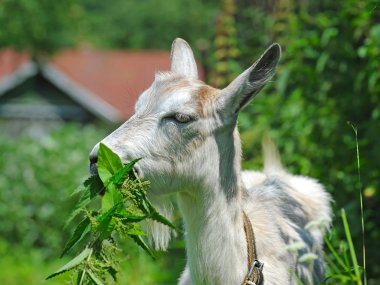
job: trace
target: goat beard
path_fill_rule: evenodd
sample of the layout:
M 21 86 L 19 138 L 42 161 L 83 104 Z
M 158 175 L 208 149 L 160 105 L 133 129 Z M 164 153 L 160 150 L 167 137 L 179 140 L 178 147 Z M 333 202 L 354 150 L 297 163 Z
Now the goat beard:
M 154 247 L 157 250 L 166 250 L 170 241 L 171 237 L 176 235 L 175 231 L 167 226 L 161 223 L 151 220 L 146 220 L 143 224 L 143 229 L 147 234 L 149 241 Z M 172 222 L 173 214 L 173 204 L 170 197 L 166 195 L 161 195 L 153 194 L 148 192 L 148 197 L 158 212 Z

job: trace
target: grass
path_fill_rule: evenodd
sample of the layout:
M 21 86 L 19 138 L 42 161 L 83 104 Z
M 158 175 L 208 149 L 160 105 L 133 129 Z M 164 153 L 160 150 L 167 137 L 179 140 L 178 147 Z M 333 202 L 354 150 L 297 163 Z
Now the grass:
M 49 273 L 60 265 L 63 261 L 59 260 L 52 260 L 48 262 L 44 259 L 42 250 L 18 248 L 11 246 L 4 242 L 0 242 L 0 247 L 0 279 L 2 284 L 12 285 L 27 284 L 29 285 L 46 284 L 52 285 L 57 284 L 65 284 L 65 278 L 61 276 L 49 283 L 44 282 L 44 280 Z
M 69 258 L 50 260 L 44 258 L 42 249 L 32 249 L 18 248 L 10 245 L 4 242 L 0 242 L 0 276 L 1 284 L 12 285 L 28 284 L 29 285 L 39 285 L 44 284 L 48 285 L 69 284 L 70 279 L 70 274 L 63 274 L 47 281 L 44 280 L 49 274 L 64 264 Z M 133 246 L 127 244 L 124 248 L 123 257 L 123 261 L 120 267 L 119 279 L 117 283 L 111 283 L 118 285 L 126 284 L 159 285 L 163 285 L 176 284 L 181 271 L 183 270 L 185 262 L 185 255 L 182 249 L 170 249 L 169 252 L 157 253 L 157 260 L 154 260 L 143 251 Z
M 364 271 L 363 272 L 364 285 L 367 285 L 366 266 L 365 235 L 364 211 L 363 200 L 363 189 L 361 179 L 361 175 L 360 156 L 358 140 L 358 131 L 356 126 L 349 122 L 349 124 L 352 128 L 355 134 L 356 149 L 357 167 L 358 172 L 359 192 L 360 203 L 361 215 L 361 221 L 362 237 L 362 241 L 363 267 Z
M 358 181 L 359 185 L 359 195 L 361 215 L 362 246 L 363 266 L 361 267 L 358 262 L 357 256 L 351 234 L 349 223 L 344 209 L 341 209 L 341 217 L 345 235 L 344 239 L 331 240 L 325 237 L 325 242 L 330 251 L 330 254 L 326 254 L 326 259 L 328 266 L 328 275 L 324 281 L 321 284 L 330 279 L 339 281 L 339 284 L 348 284 L 367 285 L 366 266 L 365 237 L 365 232 L 364 211 L 361 178 L 361 173 L 360 156 L 358 140 L 358 132 L 357 127 L 350 122 L 346 122 L 352 128 L 355 135 L 357 168 Z M 338 251 L 334 248 L 333 243 L 338 246 L 339 250 Z
M 339 284 L 352 284 L 363 285 L 363 267 L 360 266 L 357 259 L 357 255 L 354 246 L 349 225 L 346 214 L 344 209 L 342 209 L 341 212 L 342 221 L 344 229 L 345 237 L 341 239 L 337 237 L 337 235 L 332 234 L 330 238 L 325 237 L 325 242 L 329 250 L 325 257 L 327 264 L 327 277 L 319 284 L 324 284 L 328 280 L 333 280 Z
M 327 265 L 327 277 L 319 283 L 319 285 L 326 284 L 326 282 L 330 282 L 331 284 L 350 285 L 367 285 L 366 266 L 365 241 L 365 232 L 364 213 L 360 166 L 360 157 L 358 139 L 358 132 L 356 127 L 352 123 L 348 122 L 355 134 L 356 148 L 357 169 L 358 171 L 359 193 L 361 216 L 362 246 L 363 266 L 360 266 L 358 260 L 356 251 L 354 245 L 348 220 L 344 209 L 341 209 L 341 215 L 344 232 L 344 237 L 342 238 L 338 237 L 336 228 L 333 228 L 330 234 L 330 237 L 325 237 L 325 243 L 329 251 L 325 251 L 325 258 Z M 292 271 L 292 274 L 298 285 L 303 285 L 302 281 L 298 279 Z

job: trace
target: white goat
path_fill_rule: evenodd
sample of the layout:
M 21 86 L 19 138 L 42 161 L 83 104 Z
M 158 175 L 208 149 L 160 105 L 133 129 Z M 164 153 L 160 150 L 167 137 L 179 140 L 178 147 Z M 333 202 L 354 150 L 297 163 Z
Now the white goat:
M 168 194 L 178 192 L 179 208 L 184 220 L 187 255 L 187 265 L 178 284 L 215 285 L 266 284 L 297 284 L 295 275 L 306 284 L 321 281 L 324 276 L 322 253 L 323 234 L 330 222 L 330 198 L 321 185 L 309 178 L 290 175 L 284 171 L 275 150 L 270 143 L 264 147 L 265 165 L 263 172 L 241 172 L 241 147 L 237 124 L 238 112 L 260 91 L 273 75 L 282 51 L 277 43 L 270 46 L 256 62 L 223 90 L 213 88 L 198 80 L 197 68 L 191 48 L 183 39 L 176 39 L 172 45 L 171 62 L 171 71 L 157 74 L 153 84 L 140 96 L 135 108 L 135 115 L 102 141 L 125 161 L 142 157 L 136 166 L 139 175 L 151 181 L 149 196 L 165 215 L 172 215 Z M 170 229 L 153 222 L 148 227 L 157 248 L 166 249 L 170 237 Z M 98 147 L 96 145 L 90 156 L 92 171 L 96 171 L 96 164 Z M 253 267 L 253 277 L 247 273 Z

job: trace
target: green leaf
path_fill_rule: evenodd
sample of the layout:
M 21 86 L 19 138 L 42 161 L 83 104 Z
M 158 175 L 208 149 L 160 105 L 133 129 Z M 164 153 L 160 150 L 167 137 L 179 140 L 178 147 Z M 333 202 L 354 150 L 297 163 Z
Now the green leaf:
M 291 70 L 289 69 L 284 69 L 279 75 L 277 80 L 276 81 L 278 93 L 283 96 L 286 92 L 286 89 L 289 83 L 289 78 L 291 74 Z M 249 122 L 250 123 L 246 124 L 250 126 L 251 122 L 249 119 Z
M 155 259 L 154 253 L 153 252 L 140 235 L 128 235 L 143 249 L 154 259 Z
M 329 59 L 329 54 L 327 53 L 322 53 L 319 57 L 316 64 L 316 70 L 318 73 L 322 73 L 324 70 L 327 63 Z
M 358 281 L 358 284 L 362 284 L 361 278 L 361 274 L 357 260 L 355 249 L 353 244 L 350 230 L 348 222 L 345 211 L 344 209 L 341 209 L 342 219 L 345 232 L 347 241 L 349 247 L 349 251 L 351 256 L 351 261 L 352 261 L 356 277 Z
M 125 165 L 120 169 L 119 169 L 115 175 L 113 175 L 111 179 L 113 183 L 119 186 L 124 182 L 128 173 L 132 171 L 133 167 L 138 160 L 140 160 L 141 159 L 136 159 Z
M 82 193 L 82 195 L 73 210 L 66 222 L 66 226 L 84 209 L 88 206 L 92 199 L 96 197 L 101 192 L 103 188 L 103 184 L 99 177 L 100 176 L 92 176 L 86 180 L 82 185 L 83 186 L 78 187 L 75 193 Z
M 98 175 L 92 175 L 83 182 L 72 194 L 72 196 L 83 192 L 86 191 L 90 190 L 91 194 L 92 192 L 95 197 L 103 187 L 103 184 Z
M 293 270 L 290 270 L 290 273 L 293 278 L 294 278 L 297 283 L 297 285 L 303 285 L 303 283 L 296 274 Z
M 348 268 L 344 262 L 340 257 L 338 253 L 336 252 L 328 238 L 325 235 L 324 239 L 325 243 L 328 247 L 335 258 L 337 262 L 343 269 L 347 271 L 348 269 Z
M 146 234 L 145 233 L 142 229 L 141 226 L 135 223 L 130 224 L 131 227 L 127 230 L 128 235 L 137 235 L 141 236 Z
M 337 33 L 338 35 L 338 30 L 335 28 L 328 28 L 323 31 L 320 42 L 322 47 L 323 47 L 327 46 L 329 42 L 330 42 L 332 38 L 336 37 Z
M 151 210 L 148 203 L 147 204 L 147 200 L 145 198 L 141 198 L 143 199 L 140 199 L 140 209 L 146 213 L 151 213 Z
M 106 211 L 115 205 L 123 200 L 123 196 L 122 195 L 117 187 L 117 186 L 121 186 L 122 183 L 124 183 L 127 174 L 132 170 L 133 166 L 138 160 L 133 160 L 133 161 L 127 164 L 120 169 L 112 176 L 105 182 L 106 188 L 105 194 L 102 199 L 102 212 Z
M 113 217 L 115 213 L 119 213 L 123 208 L 123 204 L 124 203 L 120 202 L 109 209 L 104 213 L 98 217 L 97 216 L 98 225 L 95 230 L 95 231 L 100 233 L 99 240 L 103 240 L 108 238 L 110 237 L 115 226 L 115 222 L 113 219 Z
M 104 283 L 90 270 L 87 271 L 87 272 L 91 280 L 97 285 L 104 285 Z
M 103 213 L 107 211 L 117 204 L 121 203 L 123 201 L 123 197 L 121 193 L 116 187 L 114 184 L 110 183 L 107 187 L 107 188 L 101 202 L 101 208 Z
M 90 223 L 90 219 L 87 217 L 81 221 L 78 225 L 69 241 L 66 244 L 61 255 L 61 257 L 67 253 L 71 248 L 81 240 L 83 239 L 85 235 L 89 232 L 91 227 Z
M 76 281 L 76 285 L 81 285 L 81 281 L 83 274 L 84 271 L 82 270 L 80 270 L 77 275 Z
M 138 203 L 137 207 L 138 206 L 140 210 L 149 215 L 150 218 L 154 220 L 170 227 L 178 231 L 179 229 L 170 221 L 159 213 L 148 199 L 146 195 L 143 191 L 139 191 L 139 189 L 133 189 L 133 194 L 137 197 Z
M 76 266 L 80 265 L 82 261 L 86 259 L 92 252 L 92 249 L 87 247 L 82 251 L 82 252 L 54 273 L 50 275 L 46 278 L 46 280 L 50 279 L 58 275 L 71 270 L 75 268 Z
M 138 222 L 143 220 L 147 218 L 149 216 L 144 215 L 140 216 L 141 215 L 135 215 L 129 214 L 129 213 L 125 211 L 126 212 L 121 212 L 114 215 L 115 217 L 120 218 L 121 218 L 123 222 L 128 222 L 126 223 L 133 222 Z
M 321 281 L 317 284 L 319 285 L 330 284 L 326 282 L 329 281 L 327 280 L 333 279 L 345 281 L 353 281 L 351 275 L 349 274 L 331 274 L 326 277 Z M 349 272 L 344 272 L 347 273 Z
M 149 200 L 145 201 L 148 205 L 149 206 L 150 218 L 154 220 L 170 227 L 174 229 L 175 230 L 179 231 L 179 229 L 170 221 L 158 212 Z
M 151 215 L 151 219 L 152 219 L 165 225 L 168 226 L 177 231 L 179 231 L 179 229 L 170 221 L 158 212 L 156 211 Z
M 107 266 L 107 271 L 112 277 L 115 282 L 117 282 L 117 276 L 118 270 L 116 270 L 113 266 L 109 266 L 108 268 Z
M 97 221 L 101 224 L 104 221 L 108 219 L 113 216 L 113 214 L 117 211 L 119 211 L 119 207 L 123 204 L 120 202 L 112 207 L 104 213 L 97 217 Z
M 131 193 L 135 196 L 137 204 L 136 206 L 143 212 L 147 214 L 150 214 L 150 210 L 151 208 L 149 205 L 147 197 L 145 194 L 145 192 L 140 188 L 133 188 L 135 189 L 130 189 Z
M 105 183 L 115 174 L 123 167 L 123 165 L 118 155 L 116 155 L 113 151 L 103 144 L 101 143 L 99 147 L 98 156 L 98 172 L 100 177 L 103 182 L 104 183 Z

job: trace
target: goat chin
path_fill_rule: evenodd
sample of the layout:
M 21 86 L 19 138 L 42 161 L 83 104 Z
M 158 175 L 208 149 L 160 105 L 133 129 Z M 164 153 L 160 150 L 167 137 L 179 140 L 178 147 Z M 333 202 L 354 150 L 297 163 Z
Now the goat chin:
M 174 230 L 163 224 L 152 220 L 147 220 L 142 225 L 144 230 L 147 234 L 149 240 L 156 250 L 166 250 L 168 246 L 170 240 L 172 236 L 176 234 Z M 163 195 L 149 194 L 148 192 L 148 197 L 158 212 L 165 217 L 171 221 L 173 217 L 173 206 L 171 198 L 167 195 Z

